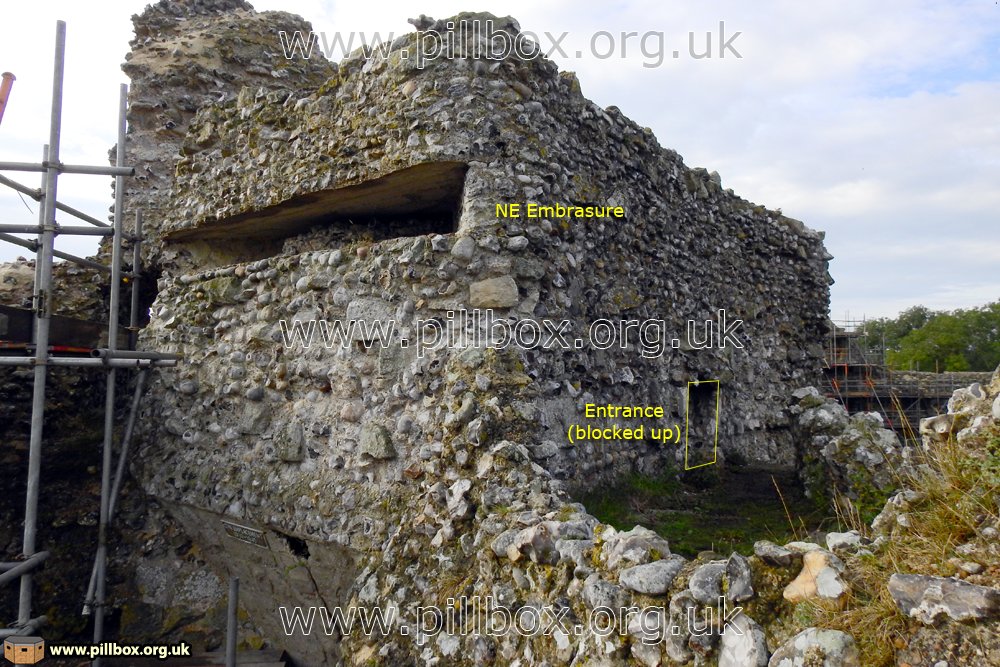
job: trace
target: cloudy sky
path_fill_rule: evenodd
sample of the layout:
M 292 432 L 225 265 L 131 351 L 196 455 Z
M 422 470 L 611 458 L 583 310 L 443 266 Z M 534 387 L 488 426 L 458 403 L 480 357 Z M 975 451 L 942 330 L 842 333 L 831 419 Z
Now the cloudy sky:
M 540 43 L 564 69 L 577 71 L 585 95 L 603 106 L 615 105 L 640 124 L 653 128 L 662 145 L 678 150 L 688 165 L 719 171 L 726 187 L 826 232 L 834 284 L 831 311 L 835 319 L 892 315 L 915 303 L 942 309 L 975 306 L 1000 298 L 1000 7 L 994 0 L 935 2 L 846 0 L 695 3 L 691 0 L 594 3 L 592 10 L 579 2 L 448 2 L 425 0 L 419 10 L 438 19 L 472 8 L 513 15 Z M 102 163 L 115 138 L 118 83 L 127 82 L 119 67 L 131 36 L 130 15 L 142 10 L 146 2 L 86 3 L 52 0 L 3 5 L 0 68 L 18 76 L 0 131 L 0 160 L 37 161 L 47 134 L 54 21 L 68 21 L 68 55 L 62 159 L 70 163 Z M 328 0 L 257 0 L 257 10 L 282 9 L 303 15 L 332 42 L 336 34 L 343 40 L 408 32 L 412 2 L 347 3 Z M 60 199 L 101 217 L 111 202 L 110 178 L 65 175 L 60 182 Z M 0 191 L 0 220 L 21 225 L 36 221 L 36 204 L 4 189 Z M 87 243 L 66 237 L 57 246 L 86 255 Z M 1 244 L 0 260 L 12 259 L 24 251 Z M 38 174 L 6 174 L 36 187 Z M 711 32 L 711 57 L 694 58 L 704 52 Z M 721 40 L 731 45 L 720 58 Z

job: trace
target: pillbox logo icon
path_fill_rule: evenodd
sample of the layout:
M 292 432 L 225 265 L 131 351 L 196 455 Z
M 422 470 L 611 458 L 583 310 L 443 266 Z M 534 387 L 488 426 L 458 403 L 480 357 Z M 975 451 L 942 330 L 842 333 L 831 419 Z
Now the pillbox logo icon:
M 44 640 L 37 636 L 13 636 L 4 639 L 4 658 L 15 665 L 30 665 L 41 661 L 45 656 L 45 647 Z

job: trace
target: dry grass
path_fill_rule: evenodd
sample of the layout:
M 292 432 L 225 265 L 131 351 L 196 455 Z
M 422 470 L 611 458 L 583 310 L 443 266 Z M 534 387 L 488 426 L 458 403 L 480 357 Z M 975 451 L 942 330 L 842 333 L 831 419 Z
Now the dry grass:
M 974 439 L 962 443 L 950 442 L 936 446 L 928 453 L 921 453 L 915 472 L 905 476 L 902 486 L 924 495 L 905 510 L 910 522 L 908 529 L 898 525 L 885 543 L 874 555 L 863 554 L 846 557 L 851 592 L 841 604 L 814 602 L 812 612 L 820 625 L 850 633 L 855 637 L 862 655 L 862 664 L 873 667 L 894 666 L 896 650 L 905 646 L 908 621 L 898 610 L 888 591 L 887 582 L 893 573 L 917 573 L 941 576 L 966 576 L 948 560 L 955 556 L 955 546 L 986 539 L 977 534 L 977 528 L 997 523 L 997 500 L 1000 487 L 1000 428 L 992 424 Z M 871 529 L 862 522 L 858 511 L 848 502 L 838 498 L 839 518 L 844 523 L 871 537 Z M 1000 562 L 982 562 L 996 557 L 977 558 L 990 580 L 979 582 L 995 585 Z

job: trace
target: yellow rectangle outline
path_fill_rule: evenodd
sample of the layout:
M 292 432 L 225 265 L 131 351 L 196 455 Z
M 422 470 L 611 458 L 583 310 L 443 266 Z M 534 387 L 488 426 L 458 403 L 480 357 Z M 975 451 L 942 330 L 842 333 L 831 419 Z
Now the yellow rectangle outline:
M 703 380 L 699 381 L 689 381 L 687 385 L 685 411 L 685 470 L 692 470 L 717 463 L 719 426 L 721 398 L 721 384 L 719 380 Z M 715 435 L 713 449 L 713 459 L 709 462 L 689 467 L 688 464 L 688 435 L 690 420 L 690 393 L 691 385 L 698 385 L 712 383 L 717 384 L 716 395 L 715 426 Z

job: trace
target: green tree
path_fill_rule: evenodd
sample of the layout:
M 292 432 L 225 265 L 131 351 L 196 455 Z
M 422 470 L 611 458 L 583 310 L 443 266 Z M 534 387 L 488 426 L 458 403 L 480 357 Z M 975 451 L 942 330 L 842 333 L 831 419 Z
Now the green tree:
M 892 368 L 928 371 L 993 371 L 1000 363 L 1000 301 L 977 308 L 937 313 L 922 306 L 911 307 L 895 319 L 887 318 L 873 321 L 868 327 L 869 338 L 877 341 L 884 336 L 887 362 Z
M 994 370 L 1000 363 L 1000 302 L 994 302 L 973 311 L 970 317 L 970 345 L 966 356 L 972 369 L 979 370 Z
M 884 347 L 887 352 L 899 349 L 900 341 L 908 334 L 926 325 L 931 319 L 940 314 L 921 305 L 917 305 L 905 310 L 895 318 L 880 318 L 867 322 L 865 327 L 868 337 L 868 344 L 872 347 Z
M 968 345 L 968 323 L 958 314 L 939 314 L 917 329 L 912 330 L 900 340 L 898 350 L 887 351 L 887 361 L 891 367 L 927 371 L 962 371 L 971 370 L 965 355 Z

